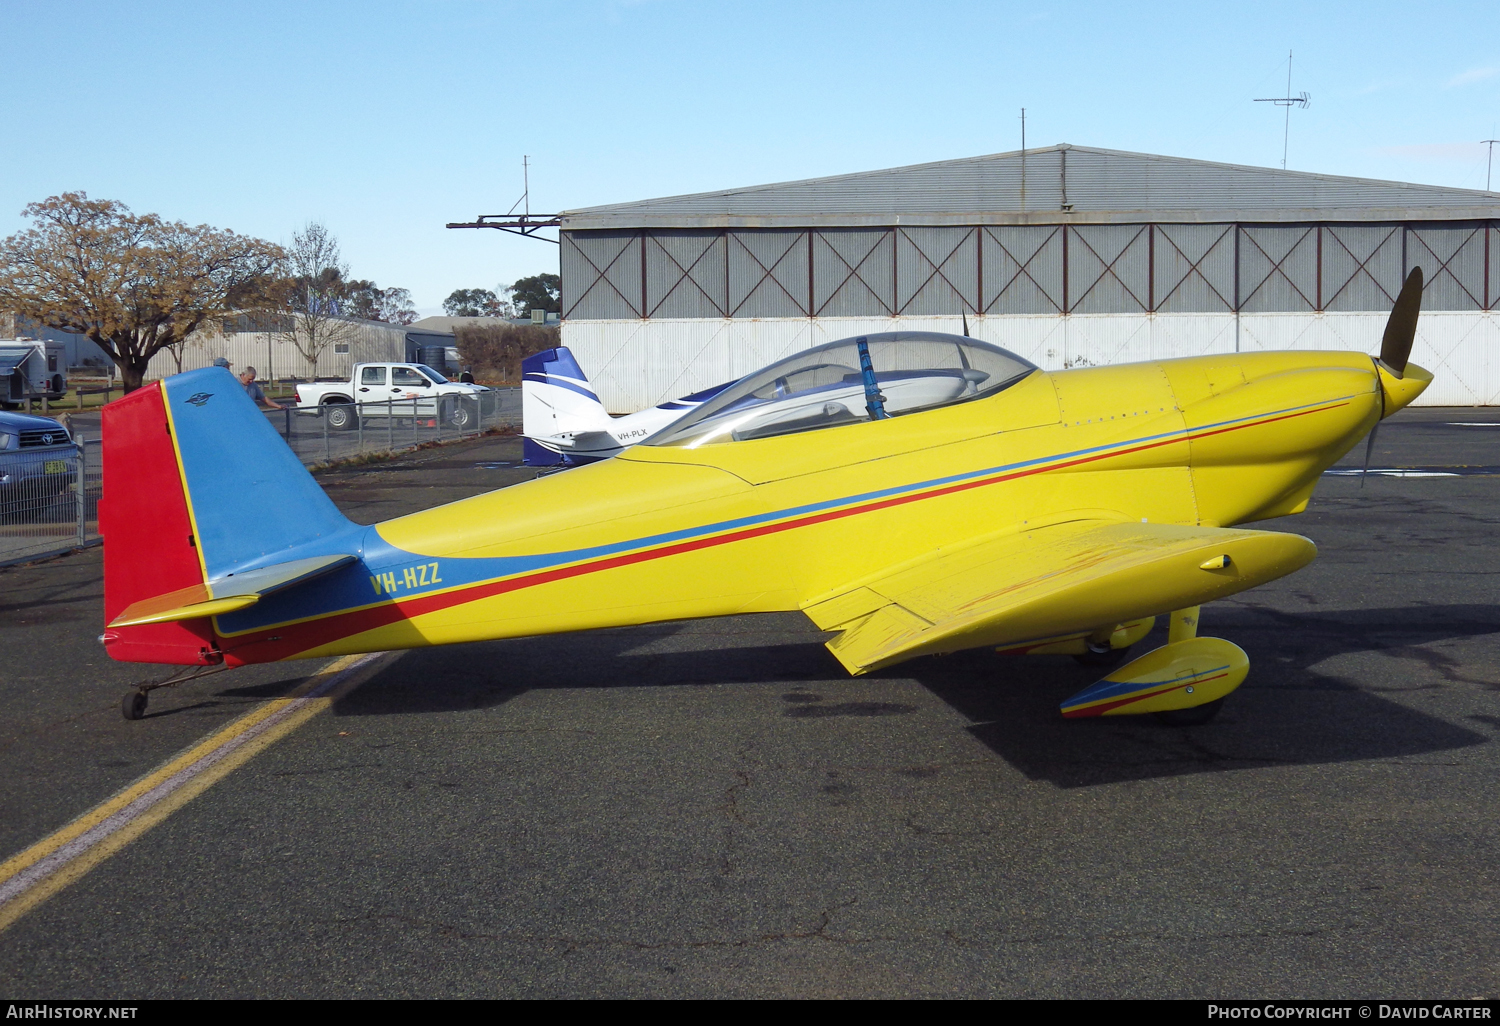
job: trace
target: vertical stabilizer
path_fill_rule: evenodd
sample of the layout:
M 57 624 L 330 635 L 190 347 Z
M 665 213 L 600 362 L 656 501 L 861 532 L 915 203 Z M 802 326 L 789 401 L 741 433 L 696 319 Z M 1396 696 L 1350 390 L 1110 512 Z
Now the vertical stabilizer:
M 300 557 L 357 548 L 359 528 L 341 514 L 228 371 L 210 368 L 169 377 L 105 407 L 103 415 L 103 496 L 100 527 L 105 538 L 106 624 L 137 602 Z M 171 663 L 218 662 L 220 658 L 209 617 L 109 628 L 104 636 L 108 652 L 119 660 Z
M 522 360 L 523 447 L 525 462 L 531 465 L 555 465 L 566 461 L 555 446 L 548 445 L 546 439 L 583 433 L 608 431 L 613 421 L 571 353 L 565 346 L 535 354 Z

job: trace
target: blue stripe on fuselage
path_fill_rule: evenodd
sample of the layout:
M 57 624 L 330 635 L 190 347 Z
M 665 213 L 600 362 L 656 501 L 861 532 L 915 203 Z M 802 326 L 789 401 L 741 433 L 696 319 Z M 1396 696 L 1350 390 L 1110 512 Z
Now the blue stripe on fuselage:
M 575 550 L 502 557 L 426 556 L 393 547 L 380 536 L 377 528 L 360 528 L 357 554 L 361 562 L 285 592 L 269 596 L 255 606 L 217 618 L 222 633 L 238 633 L 305 618 L 332 614 L 390 599 L 377 593 L 369 578 L 393 573 L 403 585 L 394 592 L 394 599 L 462 587 L 579 562 L 585 562 L 858 505 L 1092 455 L 1175 438 L 1310 409 L 1340 400 L 1327 400 L 1268 413 L 1222 421 L 1193 429 L 1181 429 L 819 502 Z M 281 559 L 347 552 L 354 539 L 347 535 L 285 554 Z M 405 570 L 437 562 L 440 582 L 406 589 Z

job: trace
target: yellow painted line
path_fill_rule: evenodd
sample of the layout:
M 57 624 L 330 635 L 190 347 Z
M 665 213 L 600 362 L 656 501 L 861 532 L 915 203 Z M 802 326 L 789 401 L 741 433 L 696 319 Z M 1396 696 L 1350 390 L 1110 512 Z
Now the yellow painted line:
M 0 864 L 0 933 L 30 911 L 69 885 L 271 745 L 388 666 L 403 653 L 345 656 L 323 668 L 286 697 L 274 700 L 236 720 L 50 836 Z

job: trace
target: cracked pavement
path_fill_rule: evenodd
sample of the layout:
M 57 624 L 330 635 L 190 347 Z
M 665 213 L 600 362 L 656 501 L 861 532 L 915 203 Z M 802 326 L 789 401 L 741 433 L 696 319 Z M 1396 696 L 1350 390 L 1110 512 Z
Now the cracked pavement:
M 1211 725 L 1173 730 L 1144 717 L 1065 722 L 1055 707 L 1094 676 L 1067 658 L 1008 659 L 981 652 L 919 661 L 849 680 L 801 615 L 749 616 L 411 652 L 0 935 L 0 991 L 27 999 L 189 997 L 1464 997 L 1500 994 L 1500 757 L 1500 612 L 1491 582 L 1500 569 L 1500 477 L 1325 479 L 1308 513 L 1267 525 L 1312 536 L 1321 558 L 1294 576 L 1204 609 L 1202 631 L 1236 641 L 1251 655 L 1251 675 Z M 11 715 L 0 732 L 0 856 L 22 849 L 248 707 L 295 685 L 297 666 L 260 667 L 153 696 L 149 718 L 127 724 L 116 711 L 120 690 L 136 673 L 98 651 L 98 550 L 0 573 L 0 633 L 7 653 L 34 653 L 0 682 Z M 488 439 L 321 477 L 340 506 L 367 522 L 521 479 L 506 440 Z M 1381 428 L 1377 463 L 1500 465 L 1489 431 L 1446 427 L 1446 421 L 1500 420 L 1500 412 L 1409 410 Z

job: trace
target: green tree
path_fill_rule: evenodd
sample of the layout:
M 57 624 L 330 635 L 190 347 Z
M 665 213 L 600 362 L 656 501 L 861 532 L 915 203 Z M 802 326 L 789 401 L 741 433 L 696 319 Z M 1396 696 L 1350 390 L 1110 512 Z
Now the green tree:
M 509 316 L 508 304 L 504 303 L 493 291 L 486 289 L 457 289 L 444 300 L 443 306 L 446 314 L 453 317 L 494 317 Z
M 516 281 L 508 291 L 520 317 L 529 316 L 533 310 L 561 313 L 560 277 L 556 274 L 543 273 Z
M 412 323 L 418 318 L 408 290 L 396 287 L 381 289 L 371 280 L 353 280 L 347 282 L 343 305 L 345 314 L 351 317 L 404 325 Z
M 257 301 L 273 284 L 275 267 L 285 254 L 269 242 L 206 226 L 165 221 L 155 214 L 136 215 L 118 201 L 88 199 L 86 193 L 73 191 L 28 205 L 23 212 L 34 226 L 0 242 L 0 306 L 41 325 L 88 336 L 118 365 L 126 392 L 140 388 L 152 356 L 164 349 L 176 350 L 196 329 Z

